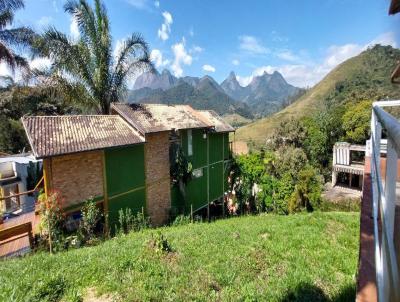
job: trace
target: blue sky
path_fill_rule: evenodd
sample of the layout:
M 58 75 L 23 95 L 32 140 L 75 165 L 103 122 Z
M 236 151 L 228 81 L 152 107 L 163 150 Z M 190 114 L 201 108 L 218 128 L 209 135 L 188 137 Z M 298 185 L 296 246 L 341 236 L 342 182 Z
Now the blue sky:
M 200 76 L 208 74 L 214 77 L 219 82 L 226 78 L 230 71 L 235 71 L 242 85 L 247 84 L 253 76 L 265 72 L 280 71 L 290 83 L 300 86 L 311 86 L 317 82 L 333 68 L 346 59 L 357 54 L 373 43 L 390 44 L 399 47 L 399 17 L 387 16 L 389 0 L 309 0 L 305 1 L 291 0 L 287 1 L 277 0 L 243 1 L 213 0 L 108 0 L 104 1 L 110 16 L 113 37 L 115 45 L 134 31 L 142 33 L 152 49 L 152 57 L 159 70 L 167 68 L 177 76 Z M 40 31 L 46 26 L 53 25 L 63 31 L 74 35 L 77 28 L 63 9 L 64 0 L 26 0 L 26 9 L 18 12 L 16 20 L 17 25 L 28 24 Z

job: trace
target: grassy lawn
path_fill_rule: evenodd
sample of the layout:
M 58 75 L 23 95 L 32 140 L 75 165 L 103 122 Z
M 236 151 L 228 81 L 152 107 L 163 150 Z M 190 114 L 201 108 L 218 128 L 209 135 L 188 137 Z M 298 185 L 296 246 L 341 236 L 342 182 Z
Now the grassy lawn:
M 42 253 L 20 259 L 0 261 L 0 301 L 82 301 L 89 291 L 94 291 L 106 301 L 118 300 L 125 301 L 312 301 L 354 301 L 355 277 L 358 255 L 359 213 L 316 212 L 312 214 L 300 214 L 288 216 L 264 215 L 227 219 L 208 224 L 203 223 L 149 230 L 113 239 L 94 247 L 83 248 L 53 255 Z M 158 252 L 147 244 L 153 234 L 161 231 L 171 246 L 174 252 Z

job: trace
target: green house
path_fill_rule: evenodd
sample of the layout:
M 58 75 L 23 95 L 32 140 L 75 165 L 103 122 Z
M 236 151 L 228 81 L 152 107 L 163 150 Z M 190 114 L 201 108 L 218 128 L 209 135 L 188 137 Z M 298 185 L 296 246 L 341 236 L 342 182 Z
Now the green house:
M 119 103 L 112 106 L 114 112 L 125 118 L 127 122 L 145 136 L 146 140 L 148 135 L 167 132 L 169 137 L 169 144 L 164 147 L 169 149 L 171 144 L 178 143 L 181 147 L 187 159 L 192 165 L 192 176 L 182 191 L 177 184 L 170 185 L 171 212 L 176 213 L 183 212 L 187 213 L 191 210 L 196 211 L 208 206 L 210 202 L 221 201 L 227 189 L 227 178 L 230 155 L 229 133 L 235 130 L 217 114 L 213 111 L 201 110 L 195 110 L 187 105 L 161 105 L 157 104 L 133 105 Z

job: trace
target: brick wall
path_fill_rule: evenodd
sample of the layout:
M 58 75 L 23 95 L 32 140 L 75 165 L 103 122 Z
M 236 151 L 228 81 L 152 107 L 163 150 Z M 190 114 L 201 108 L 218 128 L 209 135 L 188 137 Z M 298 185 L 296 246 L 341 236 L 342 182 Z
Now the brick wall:
M 47 161 L 51 161 L 45 165 L 45 168 L 50 167 L 49 183 L 50 189 L 56 190 L 61 192 L 64 204 L 63 203 L 63 208 L 69 207 L 79 203 L 91 197 L 103 196 L 103 156 L 102 151 L 94 151 L 90 152 L 84 152 L 75 154 L 53 157 Z
M 160 133 L 146 134 L 145 155 L 146 187 L 146 208 L 151 220 L 152 224 L 158 226 L 167 223 L 171 205 L 169 165 L 169 132 L 158 132 Z

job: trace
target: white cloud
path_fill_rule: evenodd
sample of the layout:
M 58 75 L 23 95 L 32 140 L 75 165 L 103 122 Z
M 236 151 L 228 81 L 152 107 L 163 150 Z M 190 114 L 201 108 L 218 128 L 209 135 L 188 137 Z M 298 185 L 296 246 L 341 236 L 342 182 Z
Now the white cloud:
M 180 77 L 183 75 L 183 70 L 182 65 L 191 65 L 192 63 L 192 56 L 189 55 L 185 48 L 185 40 L 183 37 L 182 42 L 174 44 L 171 48 L 174 54 L 174 60 L 171 66 L 171 69 L 175 76 Z
M 232 64 L 236 66 L 238 66 L 240 64 L 239 60 L 235 59 L 233 61 L 232 59 Z
M 50 16 L 44 16 L 40 18 L 37 22 L 38 25 L 42 27 L 48 26 L 52 21 L 53 23 L 53 18 Z
M 380 35 L 376 38 L 366 45 L 366 47 L 372 46 L 378 44 L 385 46 L 389 45 L 395 48 L 399 47 L 398 46 L 398 41 L 396 41 L 395 33 L 393 32 L 388 32 Z
M 54 0 L 52 2 L 53 9 L 54 9 L 57 14 L 59 11 L 57 4 L 57 2 L 58 1 Z
M 295 61 L 299 60 L 299 57 L 294 54 L 289 50 L 281 50 L 276 52 L 276 56 L 281 59 L 288 61 Z
M 284 36 L 278 32 L 274 30 L 272 31 L 271 32 L 271 37 L 272 41 L 277 42 L 288 42 L 289 40 L 289 38 Z
M 70 28 L 70 32 L 71 36 L 74 40 L 77 40 L 80 36 L 79 28 L 77 23 L 75 19 L 73 18 L 71 18 Z
M 155 1 L 154 3 L 155 7 L 159 8 L 160 6 L 160 2 L 159 1 Z
M 148 1 L 146 0 L 126 0 L 127 4 L 128 3 L 132 6 L 138 9 L 148 9 Z
M 164 61 L 162 53 L 161 51 L 157 49 L 154 49 L 151 51 L 150 58 L 154 63 L 157 68 L 162 67 L 163 67 L 169 64 L 169 60 L 165 59 Z
M 208 64 L 204 64 L 206 65 L 203 65 L 202 69 L 207 72 L 214 72 L 216 71 L 215 67 L 212 66 Z
M 277 71 L 281 73 L 288 82 L 296 86 L 303 87 L 312 86 L 317 83 L 333 69 L 340 64 L 348 59 L 357 55 L 368 48 L 376 44 L 386 45 L 390 45 L 394 47 L 398 44 L 392 31 L 381 35 L 365 45 L 350 43 L 342 45 L 333 45 L 327 48 L 325 55 L 320 62 L 307 62 L 296 64 L 286 64 L 279 66 L 270 66 L 272 65 L 261 66 L 253 70 L 252 74 L 248 76 L 237 76 L 238 81 L 243 87 L 250 83 L 254 76 L 262 75 L 264 71 L 270 73 Z M 289 61 L 295 58 L 288 55 L 285 59 Z M 290 51 L 288 54 L 292 54 Z
M 158 37 L 164 41 L 168 39 L 171 31 L 171 24 L 173 23 L 173 19 L 171 14 L 169 12 L 165 11 L 162 14 L 164 21 L 161 27 L 158 31 Z
M 243 50 L 252 54 L 265 54 L 269 53 L 269 49 L 263 46 L 259 40 L 255 37 L 254 36 L 242 35 L 244 36 L 239 36 L 239 47 L 242 51 Z
M 195 45 L 193 45 L 192 49 L 191 47 L 191 52 L 195 53 L 199 53 L 203 51 L 204 49 L 202 47 Z

